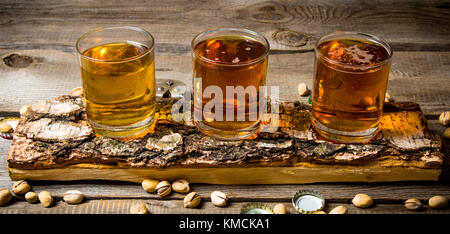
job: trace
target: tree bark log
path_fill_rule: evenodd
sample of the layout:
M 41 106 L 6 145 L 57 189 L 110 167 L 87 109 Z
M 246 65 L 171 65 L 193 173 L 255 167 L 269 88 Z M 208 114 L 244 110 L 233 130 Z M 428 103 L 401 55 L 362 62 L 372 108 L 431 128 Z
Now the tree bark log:
M 15 179 L 56 180 L 107 179 L 139 182 L 144 178 L 174 179 L 182 177 L 188 179 L 192 182 L 226 184 L 259 184 L 364 181 L 438 180 L 443 162 L 440 138 L 429 131 L 426 121 L 418 105 L 413 103 L 386 103 L 382 120 L 380 133 L 368 144 L 335 144 L 323 140 L 310 129 L 310 106 L 297 102 L 284 102 L 280 104 L 279 129 L 274 133 L 262 132 L 256 139 L 241 141 L 221 141 L 203 135 L 189 122 L 174 122 L 171 113 L 171 109 L 176 100 L 168 98 L 158 98 L 156 121 L 153 131 L 142 138 L 125 141 L 96 136 L 87 122 L 81 96 L 62 96 L 55 99 L 40 102 L 30 106 L 22 116 L 16 129 L 7 160 L 11 178 Z

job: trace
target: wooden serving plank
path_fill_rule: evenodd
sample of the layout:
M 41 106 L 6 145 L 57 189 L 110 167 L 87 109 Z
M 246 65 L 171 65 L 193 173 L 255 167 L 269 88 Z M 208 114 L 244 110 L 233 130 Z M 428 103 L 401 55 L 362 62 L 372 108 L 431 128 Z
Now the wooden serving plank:
M 386 103 L 380 134 L 368 144 L 334 144 L 320 139 L 310 128 L 310 106 L 297 102 L 284 102 L 280 104 L 280 128 L 274 133 L 261 133 L 256 139 L 243 141 L 221 141 L 203 135 L 189 122 L 173 122 L 170 110 L 177 99 L 158 99 L 155 130 L 142 138 L 125 142 L 103 137 L 96 137 L 87 122 L 82 97 L 65 95 L 48 101 L 42 101 L 30 106 L 26 112 L 22 115 L 7 157 L 10 177 L 14 180 L 20 179 L 39 180 L 115 180 L 139 182 L 146 178 L 153 178 L 171 180 L 184 177 L 194 183 L 229 184 L 293 184 L 323 182 L 364 182 L 438 180 L 443 162 L 440 138 L 429 131 L 426 121 L 418 105 L 413 103 Z

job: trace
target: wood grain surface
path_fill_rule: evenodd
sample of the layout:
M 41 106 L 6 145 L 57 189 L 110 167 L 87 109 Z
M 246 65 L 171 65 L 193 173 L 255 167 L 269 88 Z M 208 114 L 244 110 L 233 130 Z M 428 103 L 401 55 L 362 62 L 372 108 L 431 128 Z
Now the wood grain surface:
M 18 111 L 21 106 L 67 94 L 71 89 L 81 85 L 80 77 L 73 46 L 77 38 L 90 29 L 102 26 L 130 25 L 144 28 L 152 33 L 156 40 L 156 77 L 162 79 L 174 79 L 190 84 L 191 70 L 190 42 L 195 34 L 214 27 L 244 27 L 260 32 L 270 40 L 272 50 L 269 58 L 268 85 L 280 85 L 283 100 L 307 100 L 296 93 L 297 83 L 305 82 L 312 87 L 313 56 L 312 49 L 314 44 L 321 35 L 337 30 L 350 30 L 371 33 L 385 39 L 393 45 L 394 54 L 388 87 L 388 92 L 398 101 L 412 101 L 418 103 L 428 119 L 430 129 L 441 136 L 444 128 L 437 120 L 439 113 L 450 109 L 450 39 L 450 15 L 448 2 L 436 0 L 407 0 L 403 1 L 385 0 L 364 1 L 346 0 L 239 1 L 192 1 L 184 0 L 162 1 L 80 1 L 40 1 L 36 2 L 4 0 L 0 4 L 0 116 L 18 116 Z M 61 203 L 50 209 L 45 209 L 39 204 L 29 204 L 17 201 L 6 207 L 0 207 L 0 213 L 127 213 L 131 203 L 149 201 L 151 213 L 221 212 L 237 213 L 242 204 L 251 201 L 280 202 L 285 202 L 291 211 L 289 200 L 293 193 L 306 185 L 226 186 L 195 184 L 192 189 L 206 195 L 215 190 L 233 193 L 230 207 L 224 209 L 214 208 L 207 202 L 199 209 L 191 210 L 182 208 L 179 204 L 183 195 L 175 194 L 162 201 L 157 195 L 144 192 L 139 184 L 83 181 L 79 182 L 52 183 L 48 182 L 32 183 L 34 191 L 48 190 L 60 197 L 68 189 L 79 189 L 88 195 L 87 203 L 77 206 L 71 206 Z M 443 140 L 444 166 L 440 183 L 339 184 L 313 184 L 305 187 L 321 191 L 331 206 L 345 204 L 350 213 L 408 213 L 402 206 L 403 199 L 414 197 L 425 200 L 434 195 L 444 195 L 449 197 L 450 140 Z M 6 156 L 10 142 L 0 139 L 0 187 L 10 187 L 12 183 L 7 173 Z M 372 195 L 378 204 L 372 209 L 355 209 L 349 202 L 354 195 L 361 192 Z M 427 209 L 423 212 L 439 212 L 450 213 L 449 209 L 441 211 Z M 10 56 L 15 53 L 24 57 Z

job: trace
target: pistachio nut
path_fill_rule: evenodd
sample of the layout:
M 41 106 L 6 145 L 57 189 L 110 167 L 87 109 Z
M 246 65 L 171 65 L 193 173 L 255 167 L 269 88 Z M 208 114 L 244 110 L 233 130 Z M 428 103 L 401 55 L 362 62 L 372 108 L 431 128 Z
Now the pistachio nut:
M 66 203 L 71 204 L 77 204 L 81 203 L 85 196 L 84 195 L 84 194 L 77 190 L 70 190 L 66 192 L 65 191 L 63 198 Z
M 130 214 L 149 214 L 149 212 L 145 204 L 141 203 L 140 204 L 136 204 L 131 207 L 130 210 Z
M 226 206 L 228 199 L 227 195 L 224 193 L 220 191 L 215 191 L 211 193 L 210 198 L 211 196 L 211 201 L 213 204 L 214 205 L 220 207 Z
M 449 139 L 450 139 L 450 128 L 446 128 L 443 133 L 444 138 Z
M 160 181 L 152 179 L 144 179 L 142 182 L 142 187 L 145 191 L 150 192 L 155 192 L 157 186 Z
M 51 206 L 53 204 L 53 200 L 54 200 L 51 194 L 47 191 L 41 191 L 38 196 L 39 200 L 43 206 L 47 208 Z
M 305 83 L 300 83 L 298 86 L 298 91 L 299 95 L 304 96 L 308 96 L 310 92 L 310 91 Z
M 201 197 L 196 192 L 192 192 L 188 194 L 187 194 L 184 199 L 184 207 L 187 208 L 193 208 L 197 207 L 200 203 L 201 201 Z
M 345 206 L 339 205 L 341 206 L 338 206 L 332 209 L 329 213 L 330 214 L 346 214 L 347 212 L 347 210 Z
M 449 125 L 450 123 L 450 111 L 446 111 L 446 112 L 441 113 L 439 117 L 439 121 L 445 126 Z
M 429 206 L 434 209 L 443 209 L 447 208 L 448 204 L 448 199 L 446 197 L 442 196 L 435 196 L 431 198 L 430 198 L 428 202 Z
M 188 193 L 190 190 L 189 182 L 187 180 L 183 179 L 178 179 L 172 183 L 172 190 L 179 193 Z
M 422 207 L 423 207 L 421 202 L 420 201 L 420 200 L 414 198 L 410 198 L 412 199 L 409 199 L 404 202 L 404 206 L 409 210 L 417 211 L 422 209 Z
M 12 198 L 13 197 L 11 193 L 8 189 L 4 188 L 1 188 L 0 191 L 0 206 L 4 206 L 4 205 L 8 204 L 8 203 Z
M 287 214 L 286 208 L 285 205 L 280 203 L 280 204 L 275 205 L 273 208 L 273 213 L 276 214 Z
M 13 132 L 13 128 L 8 123 L 4 122 L 0 122 L 0 132 L 5 133 L 9 133 Z
M 27 192 L 25 195 L 25 200 L 30 203 L 34 203 L 38 201 L 38 197 L 34 192 L 30 191 L 31 192 Z
M 386 92 L 384 102 L 392 102 L 395 100 L 389 95 L 391 94 L 387 93 Z
M 27 181 L 23 180 L 19 180 L 14 183 L 12 187 L 12 192 L 16 194 L 21 195 L 26 193 L 30 191 L 31 189 L 31 188 Z
M 171 184 L 167 181 L 162 181 L 158 183 L 156 187 L 156 192 L 157 190 L 158 195 L 162 196 L 166 196 L 170 194 L 171 192 Z
M 369 195 L 365 194 L 358 194 L 353 198 L 352 202 L 356 207 L 363 208 L 368 208 L 372 206 L 373 204 L 373 200 Z
M 311 214 L 328 214 L 324 211 L 320 210 L 321 211 L 316 211 Z

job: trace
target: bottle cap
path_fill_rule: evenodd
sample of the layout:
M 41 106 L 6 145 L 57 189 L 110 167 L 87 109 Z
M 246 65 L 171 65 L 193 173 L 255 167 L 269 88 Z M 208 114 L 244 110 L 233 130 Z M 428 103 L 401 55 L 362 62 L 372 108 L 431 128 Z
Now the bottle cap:
M 273 214 L 273 213 L 272 209 L 264 204 L 260 203 L 251 203 L 244 205 L 241 209 L 240 213 L 243 214 Z
M 294 196 L 292 200 L 293 205 L 295 209 L 299 212 L 303 214 L 311 214 L 317 211 L 319 211 L 323 209 L 325 204 L 325 200 L 321 194 L 315 191 L 311 190 L 299 190 Z

